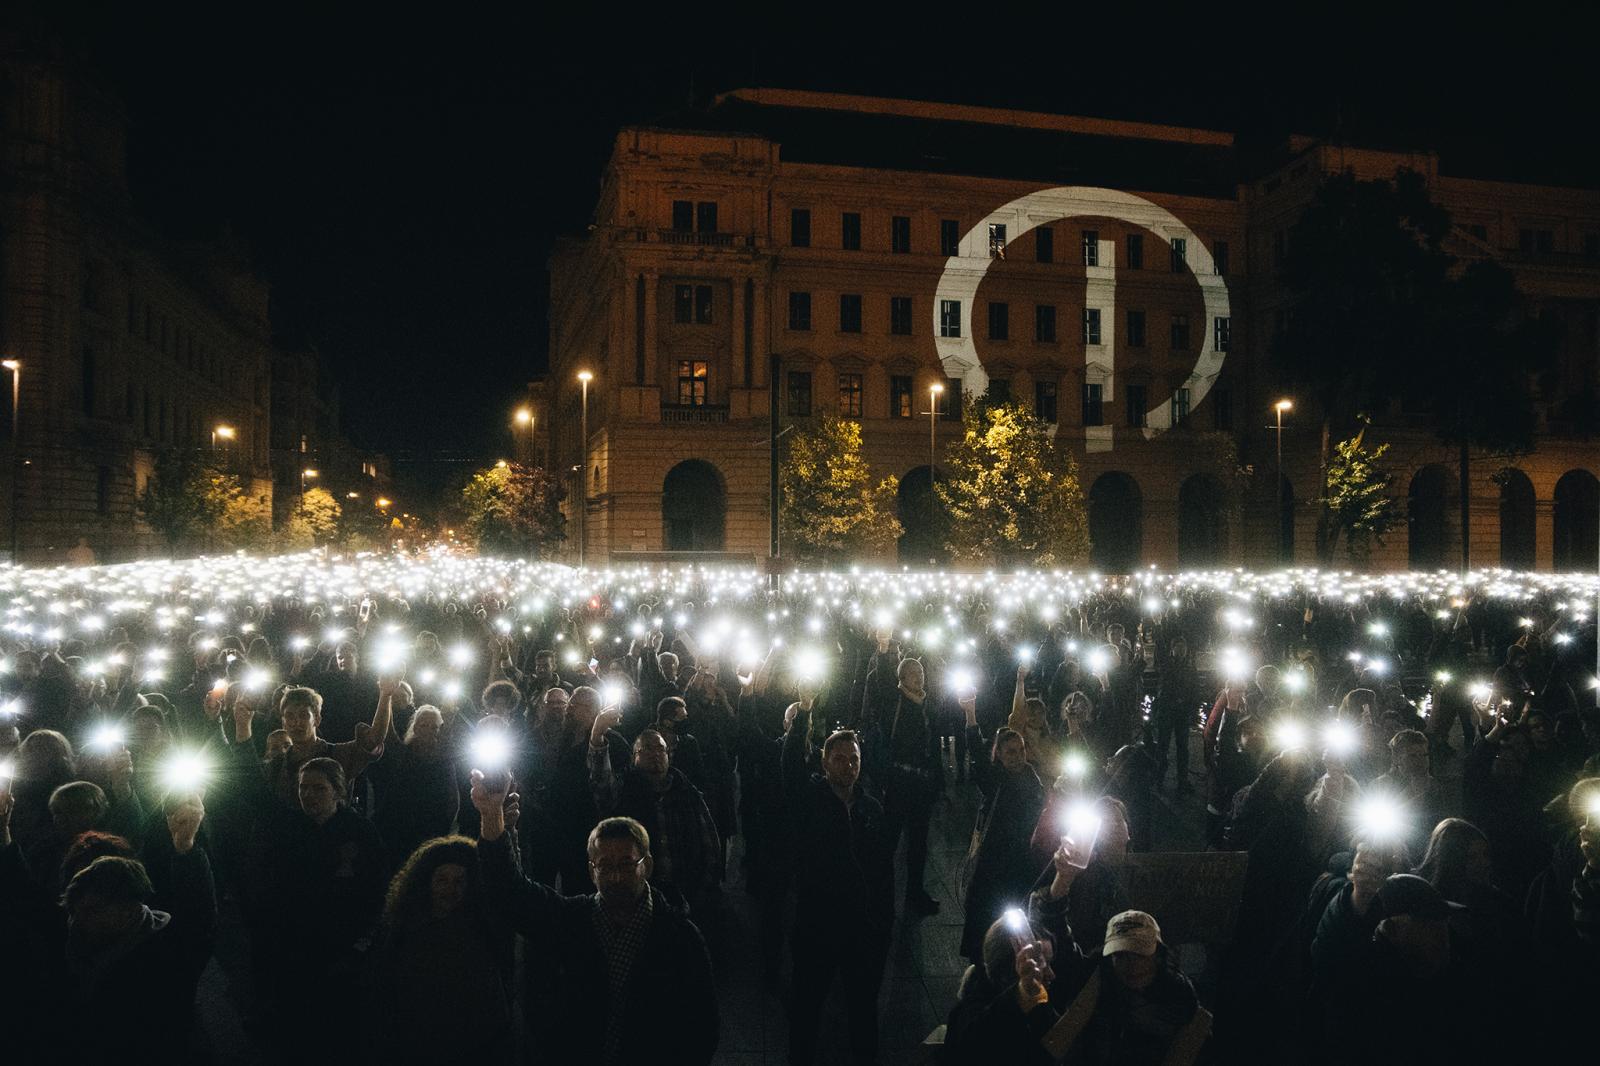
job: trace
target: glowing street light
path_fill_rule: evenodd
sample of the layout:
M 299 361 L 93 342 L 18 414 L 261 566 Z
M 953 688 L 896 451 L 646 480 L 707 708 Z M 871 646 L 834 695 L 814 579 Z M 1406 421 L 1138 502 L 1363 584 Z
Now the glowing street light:
M 937 503 L 935 454 L 936 448 L 936 431 L 938 412 L 938 397 L 946 391 L 943 383 L 935 382 L 929 385 L 930 399 L 930 440 L 929 465 L 930 487 L 929 527 L 930 545 L 930 565 L 936 564 L 936 559 L 932 558 L 935 530 L 937 525 L 936 514 Z
M 21 361 L 14 358 L 0 360 L 0 365 L 12 373 L 12 412 L 11 431 L 13 458 L 13 465 L 11 511 L 11 561 L 16 564 L 19 550 L 17 492 L 20 479 L 18 461 L 20 382 Z
M 236 438 L 237 432 L 235 428 L 226 424 L 218 424 L 211 430 L 211 446 L 214 451 L 216 449 L 218 440 L 230 441 Z
M 1282 446 L 1283 414 L 1292 409 L 1294 404 L 1288 398 L 1278 400 L 1273 406 L 1276 418 L 1276 455 L 1277 463 L 1275 492 L 1276 496 L 1276 511 L 1278 519 L 1279 543 L 1279 562 L 1292 561 L 1284 559 L 1284 540 L 1283 531 L 1284 523 L 1283 500 Z
M 392 505 L 392 501 L 389 498 L 380 496 L 374 501 L 376 506 L 380 509 L 387 509 Z
M 306 491 L 306 481 L 317 479 L 320 475 L 318 470 L 314 468 L 305 468 L 301 470 L 300 481 L 300 491 L 303 496 Z
M 581 489 L 579 504 L 579 553 L 578 564 L 581 569 L 585 564 L 586 554 L 588 482 L 588 461 L 587 450 L 589 437 L 588 433 L 587 400 L 589 385 L 593 378 L 593 373 L 586 369 L 578 371 L 577 376 L 582 388 L 580 432 L 580 452 L 579 477 Z

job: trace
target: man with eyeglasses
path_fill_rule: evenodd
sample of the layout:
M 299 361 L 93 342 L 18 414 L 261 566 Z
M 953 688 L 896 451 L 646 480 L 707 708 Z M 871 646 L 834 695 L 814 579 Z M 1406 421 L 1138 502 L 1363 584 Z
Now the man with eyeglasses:
M 556 971 L 547 1018 L 550 1029 L 548 1061 L 615 1063 L 657 1061 L 695 1065 L 710 1063 L 718 1044 L 719 1020 L 709 954 L 697 927 L 648 882 L 653 869 L 648 832 L 633 818 L 605 818 L 589 833 L 587 848 L 588 868 L 598 890 L 592 895 L 562 895 L 523 876 L 506 826 L 516 824 L 519 798 L 504 779 L 486 782 L 483 772 L 472 770 L 472 800 L 480 815 L 480 858 L 485 888 L 492 905 L 529 941 L 533 956 L 548 959 Z

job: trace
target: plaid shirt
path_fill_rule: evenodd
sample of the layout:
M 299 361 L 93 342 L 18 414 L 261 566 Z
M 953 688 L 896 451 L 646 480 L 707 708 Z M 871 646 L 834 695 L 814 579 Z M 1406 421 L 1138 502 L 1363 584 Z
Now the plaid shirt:
M 593 896 L 592 919 L 596 933 L 606 957 L 609 1005 L 607 1010 L 604 1052 L 601 1063 L 616 1063 L 627 1012 L 627 990 L 634 964 L 645 943 L 653 918 L 652 890 L 647 886 L 633 914 L 622 925 L 614 925 L 604 912 L 598 892 Z

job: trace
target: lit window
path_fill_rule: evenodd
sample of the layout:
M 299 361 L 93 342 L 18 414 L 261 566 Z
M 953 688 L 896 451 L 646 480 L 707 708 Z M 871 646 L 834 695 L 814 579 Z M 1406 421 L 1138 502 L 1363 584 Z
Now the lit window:
M 678 404 L 684 406 L 704 406 L 707 401 L 708 364 L 704 361 L 679 360 L 678 365 Z

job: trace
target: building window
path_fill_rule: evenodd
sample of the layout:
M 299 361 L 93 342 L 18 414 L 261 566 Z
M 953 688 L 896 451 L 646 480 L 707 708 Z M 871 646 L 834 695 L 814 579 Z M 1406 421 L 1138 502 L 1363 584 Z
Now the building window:
M 674 285 L 674 322 L 678 324 L 690 324 L 693 319 L 693 288 L 689 285 Z
M 940 254 L 946 256 L 959 256 L 959 240 L 960 236 L 958 220 L 942 219 L 940 223 Z
M 1143 269 L 1144 264 L 1143 253 L 1143 239 L 1142 234 L 1129 234 L 1126 238 L 1127 265 L 1128 269 Z
M 1127 342 L 1130 348 L 1143 348 L 1146 343 L 1146 316 L 1144 311 L 1130 309 L 1127 313 Z
M 1186 238 L 1172 238 L 1170 248 L 1171 272 L 1180 273 L 1187 269 L 1186 258 Z
M 1177 426 L 1183 425 L 1188 421 L 1190 406 L 1190 389 L 1181 386 L 1174 391 L 1172 406 L 1172 425 Z
M 1054 381 L 1036 381 L 1035 386 L 1035 416 L 1043 422 L 1054 424 L 1058 421 L 1058 383 Z
M 910 336 L 913 331 L 913 303 L 911 297 L 903 296 L 895 296 L 890 298 L 890 313 L 891 335 Z
M 1009 403 L 1011 399 L 1011 383 L 1009 378 L 991 378 L 989 381 L 986 396 L 989 402 L 993 404 L 1002 404 Z
M 1187 315 L 1174 313 L 1171 317 L 1170 336 L 1170 348 L 1175 351 L 1187 351 L 1190 346 L 1189 326 Z
M 907 216 L 892 216 L 891 221 L 891 249 L 892 253 L 906 254 L 911 252 L 911 219 Z
M 948 338 L 959 338 L 961 334 L 961 301 L 955 300 L 940 300 L 940 336 Z
M 1004 302 L 991 301 L 988 305 L 988 336 L 990 340 L 1007 340 L 1009 333 L 1009 305 Z
M 908 375 L 893 375 L 890 379 L 890 406 L 889 413 L 891 418 L 908 419 L 913 418 L 913 378 Z
M 1226 431 L 1232 430 L 1233 426 L 1231 395 L 1227 389 L 1213 389 L 1212 396 L 1213 430 Z
M 1524 254 L 1538 253 L 1543 254 L 1548 254 L 1554 251 L 1553 231 L 1549 229 L 1542 229 L 1524 228 L 1519 231 L 1519 250 Z
M 1099 244 L 1098 231 L 1092 230 L 1083 230 L 1082 235 L 1083 260 L 1084 266 L 1099 266 Z
M 1056 309 L 1054 305 L 1043 304 L 1035 306 L 1035 340 L 1039 343 L 1052 344 L 1056 343 Z
M 789 329 L 795 331 L 811 331 L 811 294 L 807 292 L 790 292 L 789 297 Z
M 693 228 L 693 220 L 694 206 L 692 202 L 687 200 L 673 200 L 672 205 L 672 230 L 680 232 L 691 232 Z
M 937 403 L 936 408 L 940 418 L 947 420 L 960 420 L 962 413 L 962 381 L 958 378 L 946 378 L 944 391 L 936 396 Z
M 1488 235 L 1487 226 L 1483 224 L 1468 224 L 1463 227 L 1466 232 L 1480 242 L 1487 243 L 1488 239 Z
M 1146 396 L 1146 387 L 1142 385 L 1125 385 L 1126 420 L 1128 427 L 1141 428 L 1147 425 Z
M 1226 316 L 1216 316 L 1214 320 L 1214 349 L 1219 352 L 1228 352 L 1230 348 L 1230 318 Z
M 990 223 L 988 227 L 988 244 L 990 257 L 1004 259 L 1007 241 L 1007 228 L 1005 224 Z
M 812 412 L 812 374 L 807 371 L 789 371 L 787 375 L 787 414 L 796 417 L 809 417 Z
M 96 508 L 99 515 L 109 515 L 111 511 L 110 499 L 112 480 L 112 472 L 111 467 L 102 465 L 97 468 L 96 491 Z
M 1085 308 L 1083 316 L 1083 344 L 1097 346 L 1101 344 L 1101 311 L 1097 308 Z
M 1216 240 L 1214 244 L 1214 267 L 1216 275 L 1228 275 L 1230 266 L 1229 253 L 1229 243 L 1225 240 Z
M 1083 387 L 1082 404 L 1082 425 L 1087 426 L 1099 426 L 1103 424 L 1102 396 L 1103 385 L 1092 383 L 1085 383 Z
M 1600 234 L 1589 233 L 1583 235 L 1582 244 L 1583 256 L 1588 259 L 1595 259 L 1600 258 Z
M 860 373 L 841 373 L 838 378 L 839 394 L 839 410 L 842 417 L 857 418 L 862 417 L 863 377 Z
M 309 446 L 308 435 L 302 434 L 299 440 L 299 449 L 300 453 L 305 454 L 309 452 Z
M 714 202 L 699 202 L 696 206 L 696 225 L 698 232 L 709 234 L 716 233 L 718 229 L 718 204 Z
M 694 295 L 694 319 L 697 324 L 711 324 L 713 320 L 713 288 L 708 285 L 695 286 Z
M 809 209 L 797 208 L 791 210 L 791 246 L 802 248 L 810 247 L 811 241 L 811 213 Z
M 841 294 L 839 300 L 839 328 L 841 332 L 856 333 L 862 332 L 862 298 L 860 294 Z
M 704 406 L 707 402 L 708 362 L 702 361 L 680 360 L 678 364 L 678 379 L 677 404 L 685 406 Z
M 1046 226 L 1041 226 L 1035 232 L 1036 261 L 1042 263 L 1053 263 L 1053 228 Z
M 846 250 L 861 250 L 861 215 L 856 212 L 844 212 L 842 216 L 841 224 L 842 228 L 842 248 Z

